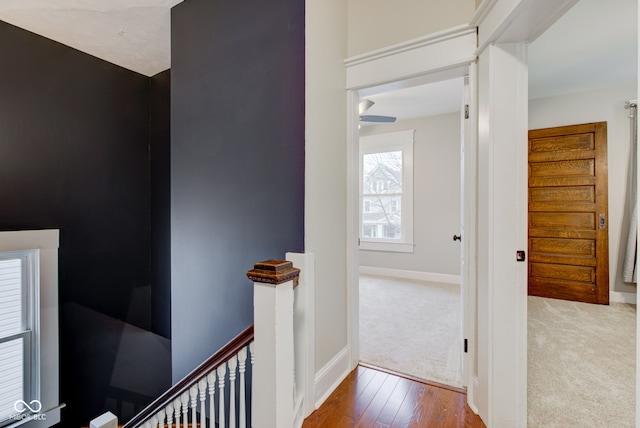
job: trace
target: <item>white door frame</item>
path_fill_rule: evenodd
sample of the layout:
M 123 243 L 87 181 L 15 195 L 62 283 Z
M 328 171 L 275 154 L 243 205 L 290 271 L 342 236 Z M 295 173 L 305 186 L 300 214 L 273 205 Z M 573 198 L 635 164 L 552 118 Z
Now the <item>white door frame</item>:
M 477 150 L 477 66 L 475 62 L 469 65 L 469 72 L 465 80 L 465 87 L 464 102 L 469 114 L 467 118 L 463 119 L 461 149 L 461 184 L 462 188 L 461 203 L 461 279 L 462 329 L 463 337 L 467 342 L 467 351 L 463 356 L 463 374 L 464 384 L 467 388 L 467 402 L 474 412 L 478 413 L 475 396 L 478 389 L 478 377 L 476 360 L 477 346 L 476 328 L 477 324 Z
M 475 82 L 475 50 L 477 41 L 476 28 L 465 25 L 352 58 L 347 59 L 347 108 L 348 114 L 347 174 L 348 178 L 347 199 L 347 296 L 348 344 L 351 351 L 351 364 L 353 368 L 359 363 L 359 292 L 358 288 L 359 266 L 358 248 L 359 212 L 359 197 L 358 168 L 359 162 L 358 103 L 359 97 L 406 87 L 470 75 L 472 82 Z M 467 255 L 465 251 L 474 251 L 475 234 L 475 218 L 468 217 L 465 222 L 467 239 L 463 240 L 462 254 L 469 263 L 462 274 L 463 281 L 461 292 L 466 306 L 473 305 L 473 312 L 463 311 L 463 326 L 470 341 L 470 351 L 465 358 L 464 367 L 475 367 L 474 340 L 470 333 L 475 333 L 475 319 L 465 315 L 475 312 L 475 290 L 469 293 L 470 288 L 475 288 L 475 283 L 469 275 L 475 272 L 475 253 Z M 475 175 L 463 181 L 463 186 L 469 185 L 464 197 L 468 206 L 475 205 L 476 192 Z M 469 391 L 468 399 L 474 397 L 472 376 L 474 371 L 469 369 L 469 378 L 462 379 Z M 465 144 L 475 145 L 475 132 L 466 133 Z M 476 148 L 471 148 L 468 159 L 469 164 L 474 162 L 472 156 Z M 471 109 L 471 116 L 475 117 L 475 108 Z M 475 118 L 468 126 L 475 126 Z M 475 215 L 475 211 L 470 211 L 470 215 Z M 470 401 L 471 408 L 476 406 Z
M 478 393 L 477 402 L 480 415 L 488 427 L 527 427 L 527 281 L 526 264 L 516 262 L 516 250 L 526 250 L 527 220 L 527 162 L 528 84 L 527 44 L 533 41 L 575 4 L 578 0 L 483 0 L 471 22 L 478 27 L 478 186 L 478 316 Z

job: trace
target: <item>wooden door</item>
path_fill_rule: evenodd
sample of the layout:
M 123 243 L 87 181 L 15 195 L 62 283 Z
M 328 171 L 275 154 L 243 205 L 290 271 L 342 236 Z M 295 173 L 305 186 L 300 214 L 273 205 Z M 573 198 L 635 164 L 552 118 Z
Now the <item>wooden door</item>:
M 529 244 L 528 289 L 530 295 L 601 304 L 609 304 L 608 233 L 607 134 L 606 122 L 587 124 L 529 131 Z

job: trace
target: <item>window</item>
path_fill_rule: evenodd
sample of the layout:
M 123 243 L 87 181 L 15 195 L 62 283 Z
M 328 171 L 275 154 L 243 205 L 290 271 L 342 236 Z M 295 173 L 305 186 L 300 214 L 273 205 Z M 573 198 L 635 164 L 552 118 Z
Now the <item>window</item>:
M 360 226 L 360 248 L 367 250 L 413 252 L 413 130 L 360 137 L 360 203 L 361 207 Z
M 15 422 L 16 417 L 26 415 L 24 403 L 28 404 L 39 398 L 38 383 L 39 375 L 38 370 L 39 350 L 37 338 L 38 326 L 37 320 L 38 294 L 37 274 L 38 258 L 38 250 L 0 252 L 0 356 L 0 379 L 0 426 Z

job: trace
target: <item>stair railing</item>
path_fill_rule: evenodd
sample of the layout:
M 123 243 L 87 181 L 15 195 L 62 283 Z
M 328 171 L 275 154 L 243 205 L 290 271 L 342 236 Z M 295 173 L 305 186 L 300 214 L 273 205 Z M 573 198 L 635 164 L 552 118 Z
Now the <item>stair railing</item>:
M 150 428 L 177 427 L 212 427 L 227 427 L 226 419 L 229 421 L 228 427 L 247 428 L 250 415 L 247 403 L 246 391 L 250 388 L 250 378 L 246 376 L 247 360 L 253 364 L 253 351 L 254 326 L 251 325 L 153 402 L 131 420 L 122 426 L 125 428 Z M 238 425 L 236 425 L 236 396 L 238 400 Z M 227 381 L 231 393 L 225 395 Z M 237 385 L 240 394 L 234 393 Z
M 247 272 L 247 277 L 254 282 L 254 324 L 247 328 L 123 426 L 123 428 L 186 428 L 190 427 L 211 428 L 281 428 L 292 427 L 294 423 L 295 375 L 294 332 L 294 288 L 298 285 L 300 270 L 293 267 L 292 261 L 268 260 L 254 264 L 254 269 Z M 108 412 L 91 422 L 92 427 L 112 426 L 117 423 L 117 417 Z M 229 388 L 225 394 L 227 384 Z

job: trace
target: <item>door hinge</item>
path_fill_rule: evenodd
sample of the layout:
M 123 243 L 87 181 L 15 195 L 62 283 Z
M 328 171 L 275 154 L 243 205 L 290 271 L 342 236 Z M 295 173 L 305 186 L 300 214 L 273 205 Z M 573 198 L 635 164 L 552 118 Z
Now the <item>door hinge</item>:
M 466 103 L 464 109 L 465 119 L 469 119 L 469 105 L 467 104 Z
M 468 339 L 465 338 L 464 341 L 464 353 L 468 353 Z

